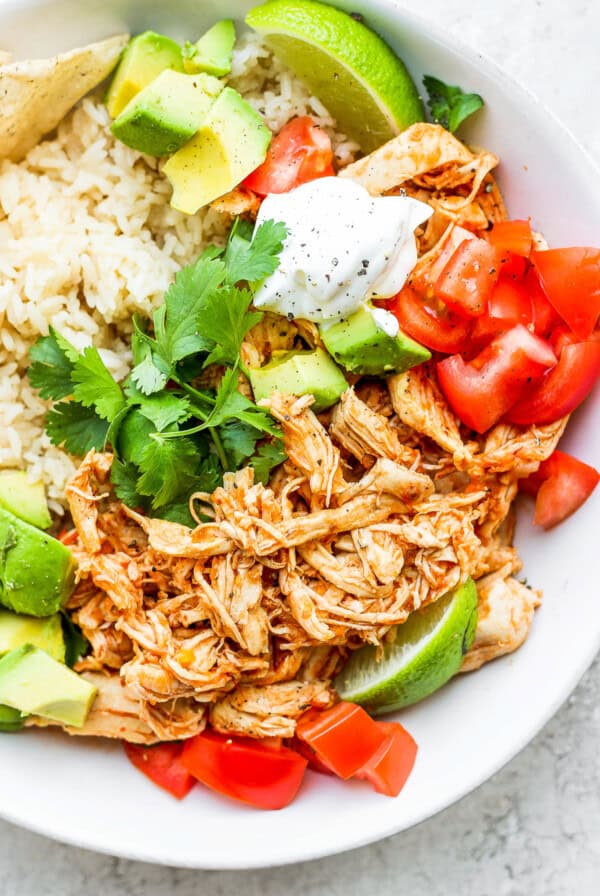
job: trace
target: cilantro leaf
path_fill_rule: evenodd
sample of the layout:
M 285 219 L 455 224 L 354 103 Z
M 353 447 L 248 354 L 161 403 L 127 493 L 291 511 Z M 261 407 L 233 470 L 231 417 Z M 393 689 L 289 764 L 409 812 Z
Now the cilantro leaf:
M 255 452 L 256 443 L 262 436 L 261 432 L 253 427 L 245 423 L 236 420 L 232 420 L 223 425 L 219 429 L 219 434 L 228 457 L 236 469 Z
M 131 374 L 132 379 L 143 393 L 149 395 L 161 391 L 166 385 L 168 381 L 168 371 L 164 371 L 164 365 L 157 359 L 153 355 L 152 350 L 148 347 L 142 360 L 137 363 Z
M 250 465 L 253 467 L 255 475 L 255 481 L 266 485 L 269 479 L 272 470 L 286 460 L 287 456 L 280 440 L 270 442 L 264 442 L 250 461 Z
M 239 374 L 237 366 L 228 369 L 223 376 L 217 392 L 215 405 L 206 422 L 204 427 L 217 427 L 232 419 L 245 423 L 261 431 L 274 435 L 278 435 L 278 430 L 274 421 L 269 413 L 260 408 L 239 392 L 237 388 Z
M 250 242 L 246 237 L 247 232 L 237 222 L 232 229 L 224 255 L 224 261 L 226 269 L 226 283 L 233 285 L 241 281 L 255 282 L 263 279 L 273 273 L 279 265 L 279 258 L 287 232 L 286 226 L 282 222 L 277 223 L 272 220 L 267 220 L 258 227 Z
M 192 415 L 189 399 L 171 391 L 165 391 L 159 394 L 146 395 L 137 389 L 134 384 L 130 383 L 124 388 L 130 406 L 137 406 L 143 416 L 154 424 L 156 430 L 161 431 L 166 430 L 170 425 L 188 420 Z
M 65 664 L 72 668 L 78 660 L 88 652 L 90 644 L 65 610 L 61 610 L 61 619 L 65 649 Z
M 190 512 L 189 504 L 189 500 L 176 503 L 171 503 L 166 507 L 157 511 L 156 516 L 161 519 L 181 524 L 190 528 L 194 528 L 197 524 Z
M 214 346 L 202 333 L 199 319 L 207 300 L 218 288 L 225 278 L 225 266 L 221 260 L 203 254 L 195 263 L 184 268 L 179 273 L 165 295 L 164 304 L 154 315 L 155 334 L 158 353 L 165 363 L 172 367 L 178 361 L 197 352 L 208 351 Z
M 50 328 L 49 335 L 38 339 L 36 343 L 31 347 L 29 354 L 32 362 L 28 369 L 28 375 L 32 386 L 38 390 L 42 398 L 57 400 L 70 396 L 73 392 L 72 374 L 74 363 L 78 355 L 76 349 L 54 329 Z
M 248 310 L 253 297 L 249 290 L 226 287 L 208 296 L 201 317 L 202 334 L 216 343 L 205 362 L 205 366 L 216 363 L 233 365 L 237 362 L 243 340 L 248 331 L 263 318 L 262 312 L 252 312 Z
M 100 450 L 104 447 L 109 427 L 108 422 L 99 418 L 92 408 L 87 408 L 76 402 L 60 401 L 46 416 L 46 431 L 52 443 L 63 448 L 71 454 L 82 456 L 93 448 Z
M 428 102 L 434 122 L 439 123 L 452 132 L 456 131 L 463 121 L 484 106 L 484 101 L 480 95 L 472 93 L 464 93 L 460 87 L 446 84 L 442 81 L 430 75 L 426 75 L 422 80 L 429 96 Z
M 72 376 L 74 385 L 73 396 L 78 402 L 86 407 L 94 407 L 98 416 L 110 422 L 122 411 L 125 405 L 125 401 L 122 390 L 106 367 L 97 349 L 92 346 L 85 349 L 83 353 L 79 355 L 73 367 Z
M 127 461 L 121 461 L 114 456 L 111 468 L 111 483 L 113 484 L 115 493 L 119 499 L 129 507 L 134 507 L 146 508 L 148 502 L 147 498 L 141 495 L 137 489 L 137 482 L 141 474 L 135 464 Z
M 193 441 L 185 437 L 173 439 L 163 438 L 160 433 L 154 433 L 149 438 L 141 454 L 138 464 L 142 474 L 137 483 L 139 493 L 152 498 L 152 507 L 156 509 L 166 505 L 191 488 L 199 465 L 199 452 Z

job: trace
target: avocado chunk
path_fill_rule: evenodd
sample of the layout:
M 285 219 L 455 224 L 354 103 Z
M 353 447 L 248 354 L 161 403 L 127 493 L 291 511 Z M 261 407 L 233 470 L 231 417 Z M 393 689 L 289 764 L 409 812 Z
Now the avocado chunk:
M 60 614 L 56 613 L 48 617 L 35 617 L 17 614 L 5 609 L 0 609 L 0 656 L 27 643 L 31 644 L 44 650 L 53 658 L 64 663 L 65 659 L 65 642 L 63 634 L 62 621 Z
M 183 72 L 183 61 L 181 48 L 178 43 L 163 35 L 151 31 L 147 31 L 131 39 L 125 49 L 107 92 L 105 100 L 109 114 L 113 118 L 118 117 L 128 104 L 140 91 L 154 80 L 165 69 Z
M 189 73 L 205 72 L 218 77 L 224 76 L 231 71 L 234 46 L 236 38 L 235 27 L 232 19 L 225 19 L 218 22 L 213 26 L 194 44 L 186 43 L 183 52 L 183 62 L 185 71 Z
M 176 152 L 197 132 L 223 86 L 220 81 L 206 74 L 188 75 L 167 69 L 136 95 L 112 124 L 111 129 L 114 136 L 127 145 L 148 155 L 163 156 Z
M 391 336 L 380 327 L 372 314 L 367 309 L 363 308 L 346 319 L 321 330 L 321 336 L 328 351 L 340 365 L 353 374 L 377 376 L 393 372 L 401 372 L 431 359 L 431 354 L 428 349 L 413 340 L 401 331 L 395 336 Z
M 257 112 L 232 88 L 226 87 L 213 105 L 204 122 L 194 137 L 167 161 L 163 169 L 174 189 L 171 205 L 177 210 L 194 215 L 198 210 L 231 190 L 264 161 L 272 135 Z
M 0 705 L 0 732 L 12 732 L 20 730 L 24 724 L 25 717 L 20 711 L 8 706 Z
M 0 603 L 16 612 L 34 616 L 49 616 L 58 611 L 71 594 L 74 585 L 75 562 L 70 550 L 58 540 L 26 523 L 0 507 Z
M 83 678 L 51 657 L 41 649 L 30 644 L 26 644 L 10 652 L 0 660 L 0 703 L 26 714 L 32 714 L 74 727 L 82 727 L 96 695 L 97 689 Z
M 318 348 L 314 351 L 274 353 L 272 360 L 263 367 L 250 369 L 249 376 L 256 401 L 267 398 L 275 391 L 298 396 L 313 394 L 315 401 L 312 410 L 319 412 L 333 405 L 348 387 L 348 383 L 340 370 L 322 349 Z
M 46 529 L 51 525 L 52 521 L 47 504 L 44 486 L 41 481 L 32 482 L 24 471 L 16 470 L 5 470 L 0 473 L 0 506 L 31 525 L 41 529 Z

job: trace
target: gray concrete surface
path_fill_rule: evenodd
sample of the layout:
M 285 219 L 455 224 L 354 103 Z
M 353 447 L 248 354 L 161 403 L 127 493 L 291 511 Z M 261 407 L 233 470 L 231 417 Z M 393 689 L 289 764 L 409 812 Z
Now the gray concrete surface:
M 250 872 L 196 872 L 162 868 L 105 857 L 67 847 L 0 822 L 0 896 L 163 896 L 228 896 L 237 892 L 249 896 L 391 896 L 398 893 L 422 896 L 593 896 L 600 892 L 600 666 L 597 660 L 567 704 L 518 758 L 470 797 L 417 828 L 376 845 L 331 859 L 280 869 Z M 596 91 L 600 80 L 600 0 L 420 0 L 404 0 L 407 7 L 438 22 L 492 58 L 536 92 L 562 118 L 596 157 L 600 158 L 600 118 Z

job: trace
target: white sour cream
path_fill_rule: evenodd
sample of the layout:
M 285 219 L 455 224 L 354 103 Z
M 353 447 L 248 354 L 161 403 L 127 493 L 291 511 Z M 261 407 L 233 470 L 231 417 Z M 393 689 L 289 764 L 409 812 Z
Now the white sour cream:
M 309 182 L 285 194 L 270 194 L 263 200 L 256 226 L 268 219 L 284 222 L 288 229 L 278 268 L 259 288 L 254 299 L 254 306 L 294 318 L 302 318 L 324 325 L 346 318 L 364 306 L 373 313 L 379 326 L 393 336 L 399 331 L 395 317 L 388 312 L 370 307 L 369 300 L 389 298 L 400 291 L 418 260 L 414 230 L 431 216 L 432 210 L 428 205 L 406 196 L 374 198 L 359 184 L 349 179 L 328 177 Z

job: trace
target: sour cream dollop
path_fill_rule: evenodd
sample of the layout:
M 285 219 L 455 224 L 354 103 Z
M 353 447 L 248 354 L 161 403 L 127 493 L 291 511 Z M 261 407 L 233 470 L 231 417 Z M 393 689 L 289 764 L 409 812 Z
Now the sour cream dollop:
M 254 306 L 294 318 L 301 318 L 325 325 L 347 318 L 362 307 L 367 307 L 374 315 L 378 325 L 392 336 L 398 332 L 396 318 L 388 312 L 370 307 L 370 300 L 389 298 L 401 290 L 418 259 L 414 230 L 431 216 L 432 210 L 428 205 L 406 196 L 373 197 L 359 184 L 346 178 L 326 177 L 305 184 L 285 194 L 270 194 L 263 200 L 256 226 L 269 219 L 284 222 L 288 230 L 278 268 L 259 288 L 254 298 Z

